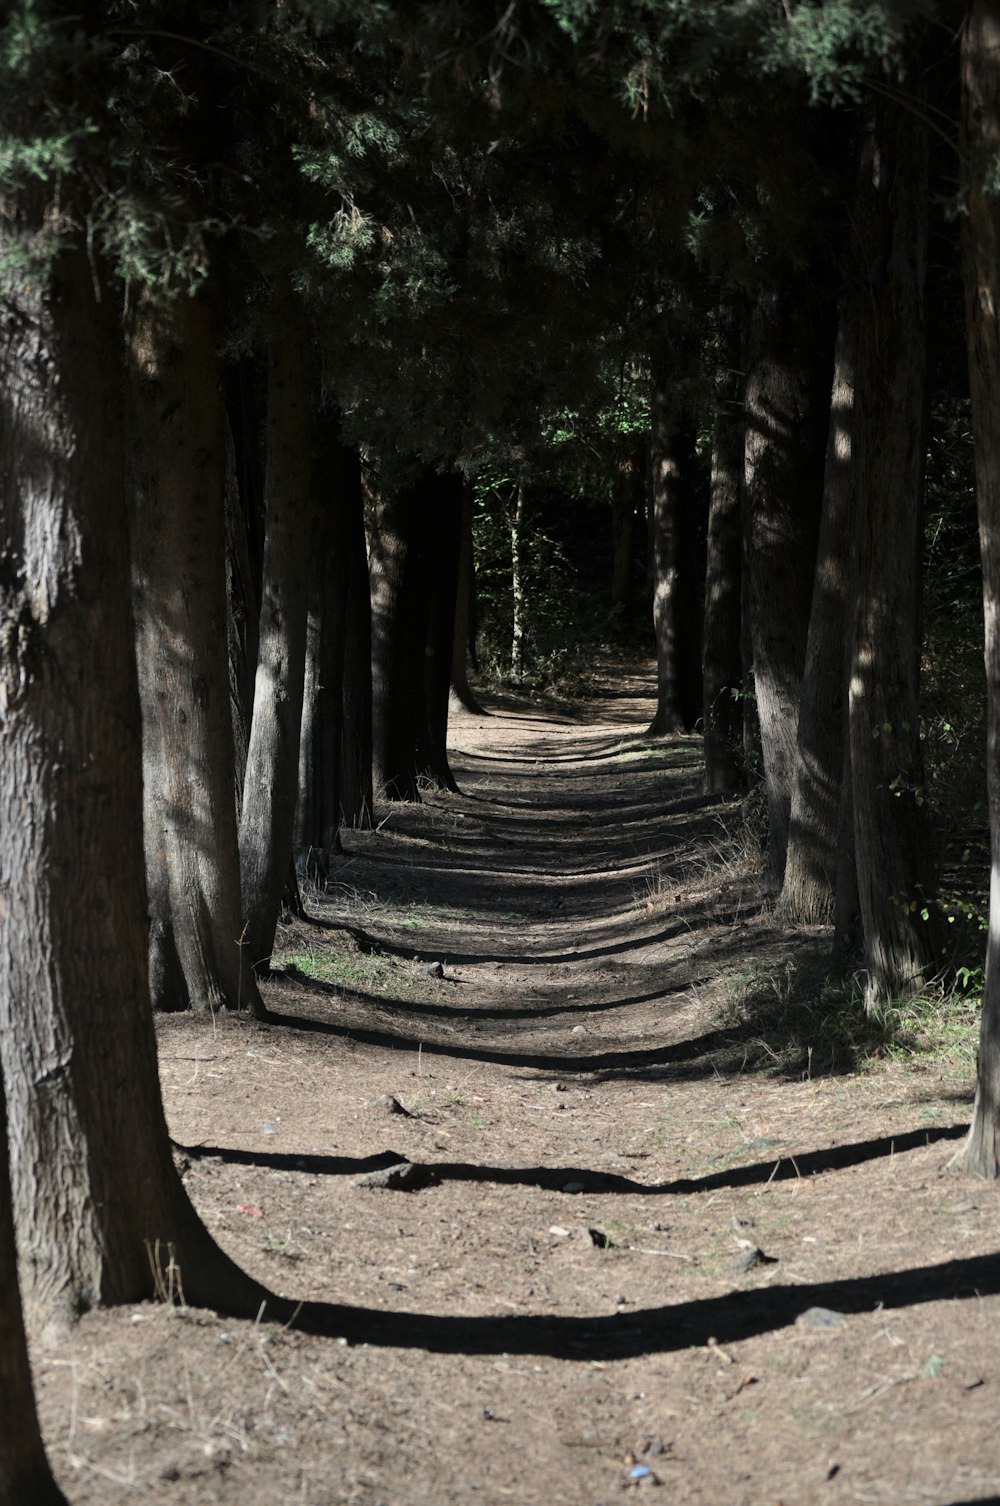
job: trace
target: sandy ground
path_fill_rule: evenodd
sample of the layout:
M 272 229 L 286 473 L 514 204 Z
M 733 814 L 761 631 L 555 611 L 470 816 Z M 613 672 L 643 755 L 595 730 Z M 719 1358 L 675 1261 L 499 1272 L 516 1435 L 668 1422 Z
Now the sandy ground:
M 137 1499 L 183 1506 L 425 1506 L 505 1502 L 605 1506 L 633 1489 L 678 1502 L 757 1506 L 882 1502 L 944 1506 L 1000 1500 L 1000 1271 L 997 1187 L 966 1182 L 949 1165 L 970 1112 L 970 1055 L 899 1055 L 858 1068 L 823 1042 L 788 1052 L 757 1023 L 745 1000 L 781 983 L 818 937 L 778 934 L 760 903 L 751 871 L 732 859 L 733 812 L 702 798 L 696 740 L 647 741 L 650 678 L 619 672 L 579 707 L 498 707 L 490 718 L 454 718 L 454 767 L 463 793 L 380 811 L 378 831 L 352 835 L 327 893 L 310 899 L 316 924 L 291 928 L 267 996 L 278 1020 L 167 1018 L 158 1023 L 165 1108 L 191 1196 L 220 1243 L 274 1291 L 337 1305 L 345 1333 L 331 1338 L 159 1305 L 89 1315 L 58 1349 L 34 1348 L 37 1388 L 53 1468 L 71 1503 L 110 1506 Z

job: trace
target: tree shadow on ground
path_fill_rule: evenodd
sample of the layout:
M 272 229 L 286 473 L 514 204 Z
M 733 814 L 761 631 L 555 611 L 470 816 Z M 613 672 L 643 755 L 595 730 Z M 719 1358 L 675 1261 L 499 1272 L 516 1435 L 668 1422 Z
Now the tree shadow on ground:
M 715 1343 L 725 1345 L 792 1327 L 813 1309 L 823 1309 L 816 1326 L 831 1327 L 848 1316 L 898 1310 L 932 1302 L 976 1299 L 1000 1293 L 1000 1254 L 987 1254 L 878 1274 L 816 1282 L 735 1289 L 719 1295 L 623 1313 L 562 1318 L 548 1314 L 456 1316 L 312 1303 L 297 1304 L 278 1298 L 260 1316 L 312 1334 L 344 1338 L 353 1343 L 454 1354 L 527 1355 L 579 1361 L 615 1361 Z
M 570 1185 L 576 1193 L 623 1193 L 650 1196 L 688 1195 L 814 1176 L 965 1136 L 968 1124 L 920 1128 L 894 1135 L 820 1149 L 729 1168 L 697 1178 L 681 1178 L 662 1183 L 644 1183 L 616 1174 L 571 1167 L 488 1167 L 471 1163 L 421 1162 L 419 1168 L 424 1186 L 453 1181 L 516 1185 L 560 1192 Z M 195 1159 L 215 1158 L 229 1164 L 248 1165 L 270 1170 L 299 1171 L 309 1175 L 361 1175 L 408 1159 L 389 1149 L 364 1158 L 274 1152 L 204 1145 L 176 1145 L 178 1152 Z

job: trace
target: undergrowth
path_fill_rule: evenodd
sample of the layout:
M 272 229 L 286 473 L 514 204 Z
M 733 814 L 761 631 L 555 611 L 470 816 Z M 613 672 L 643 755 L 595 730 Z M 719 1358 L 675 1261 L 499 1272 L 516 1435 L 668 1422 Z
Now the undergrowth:
M 951 1075 L 974 1077 L 980 1002 L 978 993 L 959 985 L 929 989 L 910 999 L 893 1001 L 871 1013 L 865 1011 L 863 983 L 859 976 L 838 977 L 831 968 L 827 943 L 805 944 L 798 940 L 796 956 L 773 965 L 755 965 L 732 972 L 726 980 L 722 1022 L 738 1035 L 747 1064 L 789 1075 L 818 1075 L 870 1070 L 886 1060 L 909 1060 L 937 1066 Z

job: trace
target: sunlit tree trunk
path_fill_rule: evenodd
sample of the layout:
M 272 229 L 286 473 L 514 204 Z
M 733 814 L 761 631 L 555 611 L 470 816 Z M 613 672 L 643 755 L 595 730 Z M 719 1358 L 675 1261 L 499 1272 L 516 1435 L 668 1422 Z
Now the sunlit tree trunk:
M 345 574 L 345 640 L 341 703 L 340 824 L 349 828 L 368 828 L 373 824 L 372 597 L 365 535 L 364 510 L 359 453 L 354 446 L 345 446 L 340 449 L 336 486 L 336 547 L 343 559 Z
M 916 992 L 937 969 L 939 944 L 934 868 L 918 721 L 919 614 L 925 399 L 924 289 L 928 206 L 926 128 L 918 112 L 878 95 L 869 107 L 868 126 L 861 152 L 862 196 L 855 214 L 866 276 L 865 314 L 859 325 L 856 378 L 858 466 L 857 591 L 849 686 L 850 737 L 857 876 L 869 1007 Z
M 441 788 L 457 791 L 457 785 L 449 764 L 447 746 L 448 720 L 461 547 L 463 481 L 460 473 L 452 472 L 436 476 L 425 509 L 425 528 L 427 539 L 428 573 L 426 587 L 429 599 L 424 660 L 424 705 L 417 752 L 417 771 Z
M 991 841 L 990 907 L 974 1115 L 964 1154 L 964 1169 L 972 1175 L 994 1179 L 1000 1176 L 1000 200 L 986 184 L 993 174 L 1000 147 L 1000 12 L 986 0 L 973 0 L 967 13 L 962 40 L 962 117 L 966 199 L 962 225 L 968 350 L 983 579 L 988 726 L 987 763 Z
M 719 366 L 716 378 L 716 401 L 709 508 L 703 648 L 703 723 L 707 792 L 733 795 L 742 784 L 743 670 L 741 646 L 742 580 L 741 501 L 744 448 L 743 376 L 740 311 L 729 302 L 719 310 Z
M 525 615 L 526 601 L 524 546 L 524 533 L 526 498 L 525 478 L 522 474 L 519 478 L 509 514 L 509 527 L 511 554 L 512 620 L 510 670 L 512 678 L 516 681 L 523 679 L 525 671 L 526 635 Z
M 856 473 L 852 461 L 855 414 L 855 374 L 858 294 L 854 291 L 843 299 L 839 320 L 823 491 L 823 505 L 798 722 L 792 785 L 788 850 L 778 911 L 786 923 L 825 924 L 834 918 L 840 848 L 847 707 L 847 661 L 845 647 L 854 599 L 853 535 Z
M 304 678 L 308 591 L 309 526 L 314 480 L 312 405 L 314 398 L 310 338 L 301 309 L 289 297 L 275 312 L 275 331 L 269 353 L 265 498 L 265 532 L 258 656 L 239 836 L 240 863 L 247 955 L 255 969 L 267 971 L 273 946 L 282 897 L 291 870 Z
M 4 288 L 0 337 L 0 590 L 0 832 L 0 957 L 0 1044 L 7 1095 L 12 1194 L 24 1306 L 29 1325 L 66 1322 L 88 1306 L 147 1298 L 161 1283 L 191 1300 L 251 1314 L 265 1295 L 216 1247 L 188 1201 L 174 1167 L 160 1099 L 148 983 L 148 918 L 142 831 L 141 734 L 123 485 L 120 336 L 112 297 L 95 302 L 92 267 L 83 247 L 65 251 L 51 274 Z
M 650 522 L 653 583 L 653 620 L 657 668 L 657 706 L 649 731 L 649 735 L 663 735 L 680 730 L 682 722 L 679 706 L 678 628 L 677 619 L 680 491 L 682 483 L 680 456 L 681 420 L 664 374 L 658 372 L 654 374 L 651 400 L 650 459 Z
M 455 615 L 455 626 L 451 683 L 451 692 L 464 709 L 476 715 L 487 714 L 472 691 L 468 677 L 470 655 L 473 649 L 476 588 L 473 531 L 473 513 L 474 493 L 471 478 L 465 478 L 462 489 L 461 533 Z
M 156 1009 L 261 1008 L 252 970 L 243 950 L 227 626 L 225 539 L 225 423 L 215 325 L 210 303 L 203 297 L 157 303 L 141 296 L 130 321 L 128 478 L 139 684 L 142 705 L 146 868 L 151 917 L 149 986 Z
M 822 484 L 823 426 L 817 424 L 817 374 L 823 363 L 823 341 L 811 325 L 807 287 L 766 285 L 759 293 L 752 323 L 747 384 L 744 489 L 749 595 L 749 617 L 755 687 L 768 810 L 768 863 L 771 882 L 780 887 L 785 870 L 801 685 L 805 656 Z M 822 378 L 826 396 L 829 392 L 828 367 Z

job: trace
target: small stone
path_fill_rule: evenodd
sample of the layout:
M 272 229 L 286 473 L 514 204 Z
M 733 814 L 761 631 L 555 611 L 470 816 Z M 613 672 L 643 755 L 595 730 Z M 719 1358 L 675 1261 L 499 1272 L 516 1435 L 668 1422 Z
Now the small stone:
M 412 1117 L 409 1112 L 395 1095 L 387 1093 L 373 1100 L 372 1107 L 385 1115 L 402 1115 L 408 1117 Z
M 563 1226 L 555 1225 L 549 1228 L 548 1232 L 555 1237 L 560 1238 L 567 1238 L 571 1235 L 571 1230 Z
M 427 1168 L 404 1160 L 368 1173 L 356 1179 L 354 1185 L 359 1187 L 411 1191 L 428 1184 L 429 1174 Z
M 736 1272 L 740 1274 L 745 1274 L 760 1266 L 778 1263 L 778 1258 L 766 1255 L 760 1247 L 754 1246 L 741 1252 L 734 1263 Z
M 437 961 L 427 967 L 426 971 L 429 976 L 436 978 L 444 978 L 444 968 L 442 962 Z
M 582 1025 L 576 1025 L 571 1028 L 571 1033 L 575 1035 L 584 1035 L 587 1033 L 586 1028 Z
M 266 1136 L 274 1136 L 277 1134 L 277 1130 L 274 1124 L 266 1121 L 262 1126 L 262 1133 Z
M 570 1181 L 563 1185 L 562 1192 L 568 1194 L 577 1194 L 584 1191 L 584 1183 L 576 1181 Z
M 846 1323 L 846 1315 L 835 1310 L 819 1306 L 813 1306 L 800 1313 L 795 1320 L 796 1326 L 818 1331 L 829 1331 L 840 1327 Z

